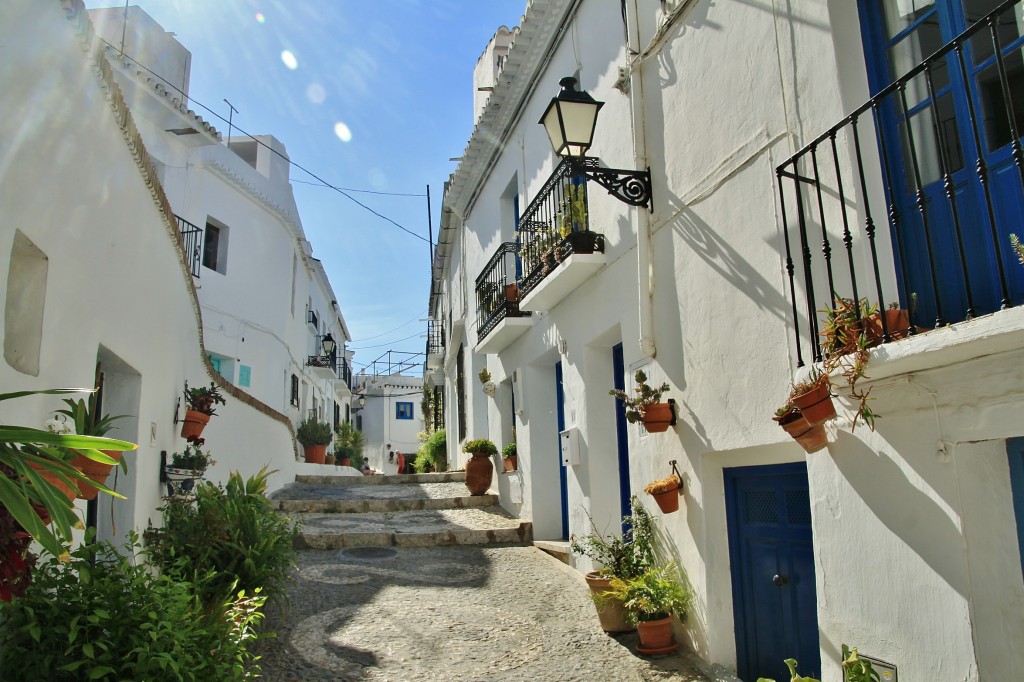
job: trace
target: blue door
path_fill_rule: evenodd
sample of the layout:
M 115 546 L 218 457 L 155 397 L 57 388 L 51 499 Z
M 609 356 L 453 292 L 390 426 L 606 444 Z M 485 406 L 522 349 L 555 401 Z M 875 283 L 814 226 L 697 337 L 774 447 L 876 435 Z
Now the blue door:
M 617 457 L 619 476 L 620 516 L 625 517 L 631 513 L 631 486 L 629 472 L 629 454 L 627 421 L 625 415 L 625 406 L 623 402 L 615 399 L 615 419 L 617 439 Z M 620 390 L 625 390 L 625 372 L 623 350 L 623 346 L 620 342 L 612 347 L 613 366 L 613 388 Z M 623 524 L 624 534 L 630 530 Z
M 999 18 L 1000 51 L 1008 88 L 1004 90 L 990 33 L 984 30 L 964 45 L 962 63 L 954 50 L 908 81 L 905 87 L 878 100 L 879 146 L 885 162 L 886 186 L 895 214 L 890 216 L 894 242 L 902 253 L 903 271 L 898 273 L 903 307 L 912 308 L 916 324 L 926 326 L 963 320 L 970 313 L 978 316 L 1024 300 L 1024 270 L 1017 264 L 1009 245 L 1009 233 L 1022 231 L 1020 217 L 1024 209 L 1022 177 L 1012 158 L 1013 129 L 1019 136 L 1024 118 L 1024 65 L 1020 52 L 1024 24 L 1015 19 L 1013 8 Z M 860 0 L 861 20 L 871 93 L 878 93 L 995 9 L 1003 0 Z
M 562 534 L 562 539 L 569 539 L 569 532 L 567 493 L 567 475 L 566 468 L 562 463 L 562 451 L 560 434 L 556 434 L 559 477 L 559 482 Z M 559 433 L 565 429 L 563 376 L 562 364 L 560 360 L 555 366 L 557 408 L 556 406 L 557 426 Z
M 755 680 L 761 676 L 780 680 L 789 678 L 783 660 L 792 657 L 798 661 L 800 674 L 820 678 L 820 668 L 811 518 L 806 467 L 803 463 L 725 469 L 724 474 L 733 594 L 738 676 L 744 680 Z

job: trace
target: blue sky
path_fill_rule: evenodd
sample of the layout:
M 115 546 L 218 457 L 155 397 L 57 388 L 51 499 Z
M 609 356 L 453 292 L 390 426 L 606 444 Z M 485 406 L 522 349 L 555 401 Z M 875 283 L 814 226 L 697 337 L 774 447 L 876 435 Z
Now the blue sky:
M 292 160 L 337 187 L 423 196 L 430 185 L 433 231 L 436 239 L 444 181 L 454 169 L 472 129 L 472 69 L 498 26 L 516 26 L 527 2 L 521 0 L 133 0 L 192 52 L 191 89 L 194 108 L 226 135 L 227 125 L 199 107 L 200 102 L 227 118 L 229 100 L 237 110 L 232 121 L 250 134 L 272 134 L 284 143 Z M 423 352 L 429 280 L 427 198 L 351 192 L 351 196 L 422 238 L 412 236 L 332 190 L 306 183 L 316 180 L 293 168 L 291 178 L 305 231 L 330 278 L 353 337 L 357 368 L 389 350 Z M 87 7 L 123 7 L 117 0 L 85 0 Z

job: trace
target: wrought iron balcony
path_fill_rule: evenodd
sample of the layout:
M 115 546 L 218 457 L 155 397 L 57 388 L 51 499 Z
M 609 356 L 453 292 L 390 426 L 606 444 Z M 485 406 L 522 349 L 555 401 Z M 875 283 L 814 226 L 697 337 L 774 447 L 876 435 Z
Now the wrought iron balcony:
M 191 273 L 193 277 L 199 278 L 201 269 L 202 243 L 202 229 L 179 216 L 175 215 L 180 234 L 181 241 L 184 254 Z
M 822 360 L 821 331 L 825 313 L 839 297 L 885 308 L 893 304 L 910 312 L 909 334 L 1018 305 L 1024 298 L 1024 273 L 1009 239 L 1012 232 L 1024 233 L 1024 154 L 1019 136 L 1024 125 L 1024 41 L 1015 19 L 1022 2 L 1008 1 L 886 87 L 777 168 L 786 265 L 798 364 Z M 881 316 L 883 343 L 894 339 L 885 316 Z
M 564 260 L 574 253 L 604 252 L 605 236 L 589 231 L 587 180 L 581 176 L 574 176 L 569 161 L 563 161 L 545 183 L 538 194 L 520 216 L 518 241 L 521 270 L 520 285 L 523 295 L 528 294 Z M 596 159 L 585 158 L 580 162 L 587 167 L 598 168 Z
M 315 311 L 311 309 L 307 311 L 307 324 L 311 326 L 319 331 L 319 319 Z
M 516 243 L 504 242 L 488 262 L 476 280 L 477 314 L 477 331 L 478 339 L 482 340 L 495 329 L 498 324 L 507 318 L 528 317 L 530 313 L 520 311 L 518 303 L 519 297 L 516 275 L 518 267 L 517 248 Z
M 427 364 L 433 368 L 439 367 L 445 354 L 445 340 L 443 323 L 439 320 L 429 319 L 428 323 L 427 342 L 426 346 Z

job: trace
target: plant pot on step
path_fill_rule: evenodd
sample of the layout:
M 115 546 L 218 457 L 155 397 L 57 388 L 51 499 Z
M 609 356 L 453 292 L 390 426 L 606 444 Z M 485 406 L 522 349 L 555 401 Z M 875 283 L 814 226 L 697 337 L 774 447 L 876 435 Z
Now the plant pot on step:
M 115 465 L 101 463 L 81 455 L 77 455 L 70 463 L 92 480 L 104 485 L 111 471 Z M 83 481 L 77 481 L 80 492 L 79 497 L 86 500 L 92 500 L 97 497 L 99 489 L 92 485 Z M 119 463 L 122 456 L 122 451 L 102 450 L 100 451 Z
M 200 437 L 205 427 L 208 423 L 210 419 L 210 415 L 199 411 L 190 409 L 186 413 L 185 417 L 182 424 L 181 437 L 188 439 L 196 438 Z
M 643 413 L 643 424 L 646 430 L 651 433 L 657 433 L 667 431 L 673 419 L 672 403 L 664 402 L 650 404 L 645 407 Z
M 800 412 L 795 412 L 779 422 L 780 426 L 809 454 L 823 449 L 827 444 L 827 439 L 823 424 L 811 425 Z
M 324 464 L 332 466 L 336 464 L 336 458 L 334 454 L 325 454 L 325 459 Z
M 836 411 L 831 396 L 828 381 L 820 381 L 811 390 L 791 398 L 792 403 L 797 407 L 804 418 L 811 426 L 821 424 L 836 417 Z
M 304 446 L 304 455 L 306 463 L 319 464 L 325 464 L 327 444 L 313 444 Z
M 473 452 L 471 458 L 466 464 L 466 474 L 465 483 L 472 496 L 477 496 L 485 494 L 490 487 L 492 480 L 494 466 L 489 455 L 483 452 Z
M 503 466 L 505 472 L 513 472 L 517 470 L 517 455 L 510 455 L 510 456 L 503 458 Z
M 597 612 L 602 629 L 606 632 L 618 633 L 631 631 L 636 628 L 628 622 L 627 613 L 621 599 L 610 596 L 602 596 L 594 599 L 595 608 Z M 602 577 L 599 572 L 593 571 L 585 575 L 585 579 L 592 594 L 592 598 L 609 590 L 611 579 Z
M 649 621 L 641 621 L 637 623 L 637 630 L 641 641 L 637 648 L 637 652 L 646 655 L 655 655 L 671 653 L 677 649 L 679 644 L 674 641 L 672 626 L 672 617 L 670 616 L 661 619 Z

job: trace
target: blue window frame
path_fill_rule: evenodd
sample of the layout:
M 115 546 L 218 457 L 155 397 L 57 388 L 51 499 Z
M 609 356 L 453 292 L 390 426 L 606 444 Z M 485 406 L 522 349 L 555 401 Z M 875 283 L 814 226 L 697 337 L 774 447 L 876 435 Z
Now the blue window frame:
M 409 420 L 413 419 L 414 415 L 414 403 L 410 402 L 396 402 L 396 419 Z

